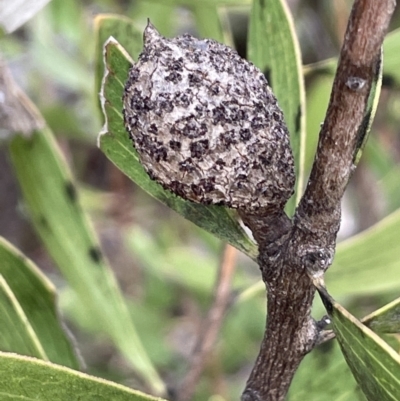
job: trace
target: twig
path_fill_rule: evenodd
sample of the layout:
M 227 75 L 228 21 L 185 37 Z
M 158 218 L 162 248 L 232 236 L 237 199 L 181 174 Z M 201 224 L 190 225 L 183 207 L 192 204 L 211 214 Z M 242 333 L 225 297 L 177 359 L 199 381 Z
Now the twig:
M 355 156 L 360 144 L 363 140 L 361 127 L 367 110 L 367 102 L 380 60 L 380 50 L 395 4 L 394 0 L 356 0 L 349 20 L 325 121 L 320 133 L 318 148 L 307 188 L 292 222 L 285 214 L 278 212 L 264 216 L 242 214 L 242 218 L 251 229 L 259 245 L 259 263 L 268 293 L 267 326 L 259 354 L 242 396 L 242 401 L 280 401 L 285 398 L 291 381 L 303 357 L 314 348 L 319 339 L 320 327 L 311 317 L 311 308 L 315 291 L 310 276 L 322 276 L 332 261 L 335 249 L 337 232 L 340 225 L 340 202 L 354 167 Z
M 219 332 L 225 312 L 229 304 L 232 278 L 235 270 L 235 265 L 237 254 L 237 250 L 230 245 L 226 245 L 224 251 L 217 279 L 213 303 L 204 322 L 203 328 L 197 340 L 193 353 L 190 366 L 186 375 L 183 380 L 177 395 L 178 401 L 187 401 L 191 399 L 198 381 L 204 368 L 205 363 L 213 348 Z

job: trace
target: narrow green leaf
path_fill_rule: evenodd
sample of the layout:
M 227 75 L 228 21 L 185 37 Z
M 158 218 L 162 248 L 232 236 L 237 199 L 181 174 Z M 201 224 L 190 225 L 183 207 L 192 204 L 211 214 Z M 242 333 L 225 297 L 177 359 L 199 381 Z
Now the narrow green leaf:
M 305 117 L 305 95 L 300 50 L 291 15 L 284 0 L 255 0 L 252 7 L 250 20 L 248 46 L 248 58 L 265 74 L 283 112 L 290 135 L 292 147 L 295 159 L 297 180 L 295 197 L 289 202 L 288 211 L 291 215 L 294 211 L 295 205 L 300 199 L 304 185 Z
M 339 243 L 334 260 L 332 265 L 326 274 L 326 282 L 332 293 L 343 295 L 347 293 L 355 294 L 378 292 L 399 287 L 400 283 L 400 249 L 398 237 L 400 226 L 400 209 L 368 229 L 359 234 Z M 356 287 L 353 283 L 357 283 Z
M 0 347 L 0 351 L 14 352 L 43 359 L 48 360 L 47 356 L 40 343 L 21 306 L 2 275 L 0 274 Z
M 303 359 L 290 387 L 287 401 L 302 401 L 306 400 L 315 401 L 365 401 L 365 397 L 360 389 L 344 359 L 338 344 L 336 341 L 331 341 L 316 348 Z
M 19 355 L 0 352 L 0 399 L 3 401 L 37 400 L 66 401 L 76 400 L 83 401 L 162 401 L 162 399 L 153 397 L 112 382 L 91 376 L 57 365 L 32 358 L 19 356 Z
M 73 368 L 78 370 L 79 364 L 69 339 L 65 333 L 59 319 L 58 313 L 55 303 L 56 296 L 54 287 L 35 265 L 4 239 L 0 237 L 0 274 L 3 278 L 1 307 L 0 342 L 0 350 L 9 351 L 41 358 Z M 9 319 L 9 323 L 3 322 L 7 314 Z M 6 307 L 9 312 L 4 312 Z
M 168 206 L 189 220 L 223 240 L 228 242 L 252 258 L 256 259 L 257 253 L 256 246 L 240 226 L 233 211 L 220 206 L 206 206 L 184 200 L 165 190 L 157 183 L 151 180 L 140 163 L 138 156 L 124 128 L 122 113 L 122 96 L 124 85 L 130 65 L 130 58 L 122 47 L 114 40 L 109 40 L 105 47 L 105 61 L 108 72 L 103 82 L 102 94 L 103 110 L 106 116 L 106 123 L 99 137 L 99 146 L 109 159 L 125 174 L 152 196 Z
M 80 204 L 77 191 L 67 166 L 50 131 L 46 126 L 43 130 L 34 132 L 29 139 L 16 134 L 10 144 L 12 162 L 34 225 L 51 255 L 67 280 L 80 297 L 82 305 L 86 312 L 96 315 L 105 333 L 109 335 L 116 345 L 154 392 L 160 394 L 164 391 L 164 386 L 147 355 L 138 337 L 135 327 L 112 272 L 101 251 Z
M 393 333 L 400 333 L 400 298 L 397 299 L 374 312 L 362 319 L 363 324 L 364 324 L 376 332 Z
M 334 300 L 330 296 L 324 288 L 318 288 L 319 292 L 333 324 L 333 328 L 347 363 L 365 395 L 369 401 L 398 401 L 400 398 L 400 356 L 384 341 L 371 330 L 365 326 Z
M 96 64 L 95 71 L 95 84 L 96 94 L 99 94 L 101 90 L 101 84 L 104 74 L 103 51 L 104 44 L 109 37 L 112 36 L 125 48 L 134 59 L 137 58 L 142 48 L 142 33 L 137 30 L 134 25 L 132 20 L 124 16 L 109 14 L 100 14 L 94 19 L 94 23 L 96 42 L 96 49 L 95 60 Z

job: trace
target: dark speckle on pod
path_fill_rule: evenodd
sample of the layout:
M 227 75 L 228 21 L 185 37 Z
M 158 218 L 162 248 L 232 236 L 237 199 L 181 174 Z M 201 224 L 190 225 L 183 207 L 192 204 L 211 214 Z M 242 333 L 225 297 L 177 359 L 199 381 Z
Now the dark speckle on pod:
M 281 110 L 263 74 L 252 64 L 242 59 L 233 49 L 212 40 L 200 40 L 188 35 L 166 39 L 149 23 L 144 32 L 144 48 L 138 60 L 130 70 L 123 97 L 125 126 L 138 152 L 141 162 L 151 177 L 167 189 L 188 200 L 205 204 L 217 204 L 252 212 L 261 209 L 282 208 L 293 192 L 295 178 L 293 157 L 290 146 L 288 133 Z

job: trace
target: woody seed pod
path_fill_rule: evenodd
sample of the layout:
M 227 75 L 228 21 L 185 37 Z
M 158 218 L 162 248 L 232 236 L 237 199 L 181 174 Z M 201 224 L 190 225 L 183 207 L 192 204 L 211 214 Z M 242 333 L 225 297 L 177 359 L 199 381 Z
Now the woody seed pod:
M 219 204 L 249 212 L 276 207 L 282 208 L 293 192 L 294 182 L 294 164 L 287 131 L 282 112 L 263 74 L 252 64 L 243 59 L 232 49 L 212 40 L 199 40 L 189 35 L 166 39 L 149 23 L 144 32 L 144 48 L 137 63 L 132 66 L 125 86 L 123 114 L 126 128 L 140 157 L 141 162 L 151 178 L 160 183 L 163 187 L 188 200 L 205 204 Z

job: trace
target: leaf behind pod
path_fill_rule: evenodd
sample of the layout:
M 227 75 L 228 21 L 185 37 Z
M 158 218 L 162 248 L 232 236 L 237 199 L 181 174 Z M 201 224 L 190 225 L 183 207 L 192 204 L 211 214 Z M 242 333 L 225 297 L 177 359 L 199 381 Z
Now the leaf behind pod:
M 290 135 L 291 144 L 294 154 L 297 180 L 296 181 L 295 196 L 288 202 L 287 209 L 289 214 L 293 214 L 295 207 L 301 196 L 305 180 L 304 164 L 305 148 L 305 92 L 299 43 L 295 31 L 292 17 L 285 1 L 281 0 L 255 0 L 253 2 L 250 19 L 248 43 L 248 59 L 254 63 L 265 75 L 274 93 L 283 112 Z

